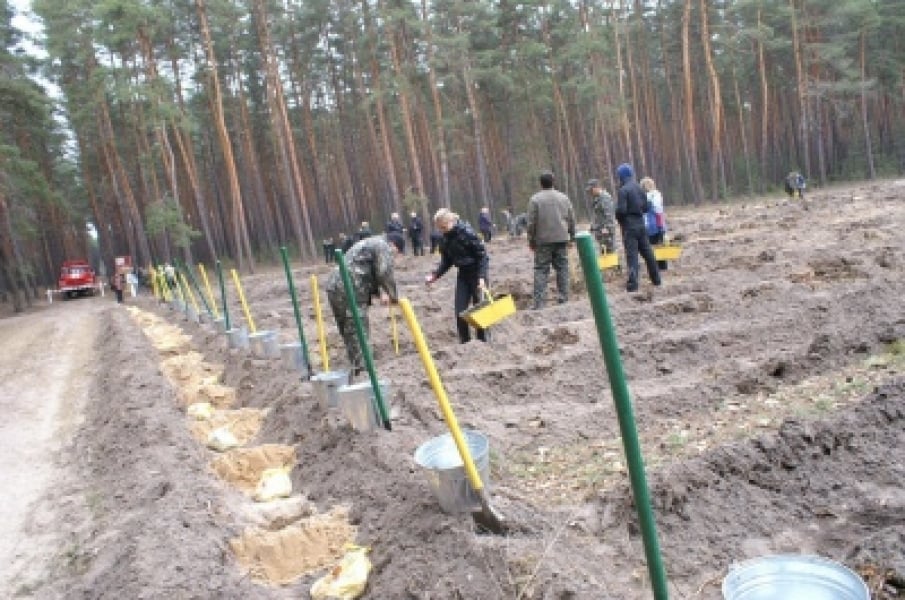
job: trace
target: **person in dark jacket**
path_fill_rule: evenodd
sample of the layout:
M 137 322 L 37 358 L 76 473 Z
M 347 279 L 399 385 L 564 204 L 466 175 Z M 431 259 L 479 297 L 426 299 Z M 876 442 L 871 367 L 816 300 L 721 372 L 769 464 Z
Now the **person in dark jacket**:
M 322 242 L 322 246 L 324 254 L 325 262 L 327 264 L 334 262 L 334 251 L 336 247 L 333 238 L 327 237 Z
M 628 278 L 626 288 L 629 293 L 639 289 L 639 252 L 644 259 L 651 282 L 656 286 L 662 284 L 654 253 L 647 234 L 644 215 L 648 209 L 647 195 L 635 179 L 631 165 L 624 163 L 618 167 L 616 173 L 620 183 L 615 213 L 622 232 L 623 242 L 628 268 Z
M 339 242 L 339 247 L 344 254 L 351 248 L 355 241 L 352 236 L 348 236 L 344 233 L 340 233 L 338 236 Z
M 373 234 L 368 221 L 363 221 L 359 229 L 355 235 L 355 240 L 356 242 L 367 238 L 372 236 Z
M 405 248 L 405 229 L 398 213 L 393 212 L 390 219 L 386 224 L 385 231 L 387 239 L 393 242 L 398 247 L 401 254 L 404 254 Z
M 471 335 L 468 323 L 459 315 L 471 305 L 479 303 L 488 278 L 489 259 L 484 244 L 469 225 L 459 220 L 459 216 L 448 209 L 442 207 L 434 217 L 435 226 L 442 234 L 439 245 L 441 260 L 437 268 L 427 276 L 426 283 L 431 284 L 445 274 L 453 265 L 458 269 L 454 302 L 458 335 L 461 344 L 470 341 Z M 486 341 L 486 330 L 478 328 L 475 333 L 478 340 Z
M 483 237 L 483 241 L 486 243 L 490 242 L 492 238 L 492 234 L 494 226 L 492 222 L 490 212 L 488 207 L 482 207 L 479 216 L 479 228 Z
M 408 230 L 409 237 L 412 245 L 412 252 L 414 256 L 424 256 L 423 225 L 421 219 L 418 217 L 416 212 L 412 211 L 410 216 L 411 218 Z

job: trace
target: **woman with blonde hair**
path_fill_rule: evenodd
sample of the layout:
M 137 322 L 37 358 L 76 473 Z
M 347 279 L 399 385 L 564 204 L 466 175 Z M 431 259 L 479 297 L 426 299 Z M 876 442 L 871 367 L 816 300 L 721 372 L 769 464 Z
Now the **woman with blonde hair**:
M 640 181 L 640 185 L 646 194 L 648 202 L 648 210 L 645 214 L 645 225 L 649 240 L 652 245 L 660 244 L 664 243 L 665 234 L 667 230 L 665 221 L 665 217 L 662 194 L 657 188 L 655 182 L 649 177 L 645 177 Z M 657 261 L 658 268 L 661 270 L 666 270 L 668 266 L 667 261 Z
M 472 304 L 480 303 L 482 292 L 486 285 L 488 275 L 489 259 L 484 244 L 471 227 L 466 223 L 460 220 L 458 215 L 447 208 L 440 208 L 434 216 L 434 223 L 441 236 L 439 246 L 441 258 L 439 266 L 426 277 L 427 284 L 431 284 L 441 277 L 453 266 L 457 267 L 457 275 L 454 306 L 458 336 L 461 344 L 468 342 L 471 338 L 469 324 L 459 315 Z M 486 342 L 486 330 L 476 329 L 476 338 Z

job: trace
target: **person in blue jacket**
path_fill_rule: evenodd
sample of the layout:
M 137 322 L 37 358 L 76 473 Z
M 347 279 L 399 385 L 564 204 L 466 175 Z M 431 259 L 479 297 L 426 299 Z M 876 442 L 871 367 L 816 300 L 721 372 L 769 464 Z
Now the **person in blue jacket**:
M 617 168 L 616 174 L 620 184 L 618 192 L 616 210 L 616 219 L 620 226 L 623 238 L 623 243 L 628 269 L 627 292 L 636 292 L 639 287 L 639 253 L 645 262 L 650 280 L 656 287 L 661 284 L 660 274 L 647 233 L 644 216 L 648 209 L 648 200 L 644 191 L 635 179 L 633 168 L 630 164 L 624 163 Z

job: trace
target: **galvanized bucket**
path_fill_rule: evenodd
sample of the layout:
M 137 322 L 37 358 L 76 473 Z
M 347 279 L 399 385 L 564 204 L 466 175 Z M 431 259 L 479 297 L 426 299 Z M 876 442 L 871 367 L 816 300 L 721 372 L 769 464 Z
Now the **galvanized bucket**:
M 300 341 L 280 345 L 280 353 L 283 363 L 287 369 L 307 374 L 308 372 L 308 366 L 304 356 Z
M 314 375 L 311 379 L 315 394 L 320 404 L 324 409 L 331 408 L 335 408 L 338 406 L 337 395 L 338 388 L 346 384 L 348 380 L 348 373 L 344 371 L 329 371 Z
M 431 439 L 419 446 L 414 455 L 415 462 L 423 469 L 429 486 L 437 499 L 442 510 L 449 514 L 457 514 L 479 510 L 481 506 L 480 500 L 469 485 L 462 460 L 451 434 L 447 433 Z M 463 434 L 485 489 L 489 489 L 489 442 L 486 436 L 475 430 L 463 430 Z
M 259 358 L 280 358 L 280 350 L 276 331 L 263 330 L 250 334 L 248 337 L 250 347 L 253 355 Z
M 729 572 L 723 581 L 722 592 L 725 600 L 784 600 L 788 599 L 815 600 L 869 600 L 870 596 L 866 584 L 858 575 L 843 565 L 823 557 L 806 555 L 773 555 L 748 560 L 731 566 Z
M 229 347 L 235 349 L 247 349 L 249 346 L 248 331 L 243 327 L 229 329 L 226 333 L 228 340 Z
M 376 405 L 376 401 L 370 381 L 368 380 L 354 384 L 341 386 L 336 393 L 338 406 L 354 430 L 361 432 L 374 431 L 382 426 Z M 389 386 L 387 381 L 379 380 L 382 398 L 388 410 Z

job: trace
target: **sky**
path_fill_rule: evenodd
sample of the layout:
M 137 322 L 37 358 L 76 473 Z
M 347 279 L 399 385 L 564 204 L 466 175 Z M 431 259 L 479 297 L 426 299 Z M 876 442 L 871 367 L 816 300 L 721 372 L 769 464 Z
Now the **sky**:
M 43 33 L 43 27 L 40 21 L 31 12 L 31 0 L 11 0 L 9 3 L 16 13 L 12 20 L 12 25 L 28 36 L 35 36 L 40 37 Z M 21 45 L 28 53 L 39 57 L 43 57 L 44 53 L 42 49 L 37 47 L 29 41 L 25 41 Z

